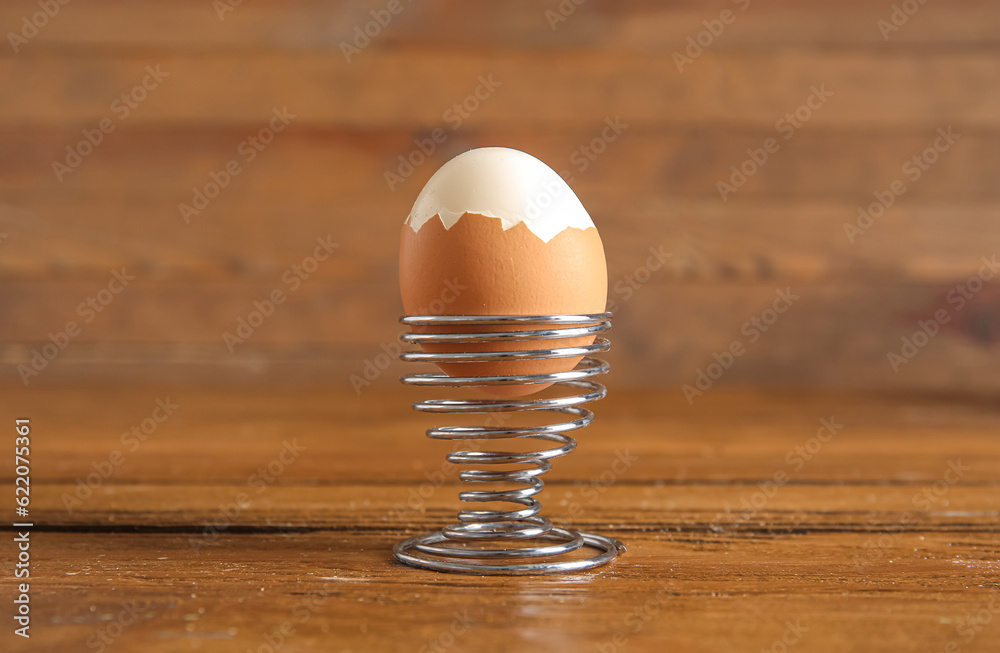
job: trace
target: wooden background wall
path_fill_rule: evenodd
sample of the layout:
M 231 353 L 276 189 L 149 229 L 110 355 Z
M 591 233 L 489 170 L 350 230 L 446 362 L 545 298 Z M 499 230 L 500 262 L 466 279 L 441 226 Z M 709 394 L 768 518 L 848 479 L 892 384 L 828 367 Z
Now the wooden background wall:
M 679 387 L 737 340 L 748 350 L 719 382 L 988 393 L 1000 391 L 1000 282 L 989 282 L 959 311 L 947 295 L 1000 250 L 1000 9 L 994 0 L 929 1 L 885 40 L 877 22 L 892 20 L 890 0 L 770 0 L 732 1 L 563 0 L 566 17 L 552 29 L 546 11 L 560 11 L 557 0 L 401 2 L 402 11 L 348 63 L 340 46 L 389 2 L 245 1 L 219 18 L 211 0 L 77 2 L 67 4 L 15 53 L 9 35 L 0 46 L 0 368 L 5 381 L 70 320 L 82 330 L 30 384 L 39 386 L 84 380 L 351 383 L 399 332 L 396 258 L 399 227 L 422 184 L 447 159 L 472 146 L 501 145 L 520 148 L 573 175 L 573 185 L 604 236 L 617 312 L 613 342 L 614 383 Z M 202 213 L 186 224 L 177 207 L 237 154 L 238 145 L 284 106 L 297 117 Z M 341 246 L 234 354 L 221 339 L 325 236 Z M 843 228 L 897 178 L 907 160 L 933 144 L 940 127 L 962 135 L 853 245 Z M 739 191 L 723 202 L 715 184 L 771 136 L 781 147 Z M 954 318 L 896 373 L 886 356 L 940 307 Z M 383 175 L 438 126 L 449 138 L 393 192 Z M 51 164 L 107 117 L 116 129 L 59 182 Z M 801 298 L 754 344 L 740 329 L 786 287 Z M 736 18 L 680 73 L 672 56 L 727 8 Z M 776 131 L 776 121 L 805 102 L 814 85 L 834 93 L 788 141 Z M 122 266 L 136 279 L 88 324 L 76 307 L 102 289 Z M 599 135 L 609 117 L 629 127 L 583 171 L 573 153 Z M 147 65 L 169 73 L 125 118 L 111 104 L 143 79 Z M 614 289 L 645 264 L 650 246 L 673 254 L 630 298 Z M 500 84 L 457 129 L 445 112 L 474 92 L 481 76 Z M 16 33 L 39 5 L 22 0 L 0 3 L 0 30 Z M 372 386 L 393 385 L 403 365 L 394 361 Z

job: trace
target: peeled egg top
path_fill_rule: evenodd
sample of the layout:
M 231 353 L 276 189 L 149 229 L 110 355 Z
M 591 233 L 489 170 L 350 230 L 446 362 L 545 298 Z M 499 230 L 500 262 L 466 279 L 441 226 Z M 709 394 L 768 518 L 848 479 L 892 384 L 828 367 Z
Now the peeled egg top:
M 400 285 L 404 309 L 408 315 L 512 315 L 603 313 L 607 298 L 607 274 L 602 242 L 591 218 L 571 188 L 553 169 L 529 154 L 509 148 L 489 147 L 470 150 L 448 161 L 431 178 L 420 193 L 402 229 L 400 253 Z

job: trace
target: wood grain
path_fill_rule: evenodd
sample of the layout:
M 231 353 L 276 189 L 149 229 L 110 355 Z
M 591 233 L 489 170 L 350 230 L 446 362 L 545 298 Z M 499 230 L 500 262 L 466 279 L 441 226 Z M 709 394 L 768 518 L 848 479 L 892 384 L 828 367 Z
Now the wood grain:
M 1000 285 L 989 279 L 960 309 L 948 296 L 1000 253 L 1000 14 L 988 0 L 928 2 L 886 39 L 879 29 L 894 3 L 755 0 L 681 72 L 672 56 L 734 1 L 587 0 L 552 29 L 559 0 L 483 3 L 443 0 L 410 3 L 349 63 L 340 49 L 386 0 L 336 4 L 309 0 L 244 2 L 220 18 L 209 0 L 95 0 L 67 4 L 25 45 L 0 47 L 0 417 L 32 419 L 32 640 L 3 635 L 3 651 L 485 651 L 995 651 L 1000 610 L 997 556 L 1000 551 L 1000 376 Z M 428 394 L 399 386 L 404 366 L 395 356 L 399 312 L 396 261 L 398 228 L 422 185 L 449 157 L 484 144 L 518 147 L 564 172 L 602 230 L 614 307 L 609 393 L 571 456 L 556 461 L 541 499 L 555 521 L 622 538 L 629 551 L 596 572 L 549 578 L 474 578 L 420 572 L 394 563 L 390 547 L 403 537 L 450 523 L 458 506 L 456 470 L 442 463 L 449 446 L 421 434 L 442 422 L 409 409 Z M 297 116 L 189 225 L 178 211 L 280 107 Z M 716 186 L 804 102 L 815 85 L 834 93 L 736 192 L 722 199 Z M 844 230 L 945 128 L 962 135 L 853 243 Z M 288 291 L 286 302 L 231 353 L 221 337 L 276 287 Z M 74 170 L 56 175 L 52 165 L 106 117 L 115 127 Z M 384 177 L 438 127 L 448 138 L 392 190 Z M 111 104 L 141 81 L 148 65 L 170 73 L 123 119 Z M 940 309 L 950 319 L 896 368 L 887 357 Z M 123 269 L 136 278 L 90 321 L 79 307 Z M 293 291 L 284 277 L 327 237 L 339 246 Z M 22 371 L 72 320 L 81 330 L 36 377 Z M 779 291 L 799 298 L 752 342 L 746 325 L 771 307 Z M 684 393 L 736 343 L 746 349 L 701 395 Z M 449 110 L 485 78 L 500 85 L 458 124 Z M 0 34 L 19 30 L 37 1 L 0 2 Z M 301 452 L 261 489 L 253 477 L 290 445 Z M 616 118 L 629 127 L 594 158 L 582 151 Z M 174 407 L 142 440 L 134 436 L 162 404 Z M 815 439 L 823 419 L 839 426 L 831 439 Z M 236 514 L 229 509 L 241 491 L 254 498 Z M 632 462 L 622 474 L 608 472 L 622 454 Z M 12 568 L 14 548 L 2 546 L 0 564 Z M 12 606 L 14 584 L 4 583 L 0 600 Z M 138 615 L 117 631 L 123 609 Z M 670 255 L 652 266 L 650 248 Z
M 895 388 L 996 393 L 999 331 L 996 289 L 988 284 L 961 307 L 947 299 L 968 277 L 944 284 L 789 284 L 771 281 L 736 283 L 649 283 L 628 294 L 611 292 L 617 307 L 609 359 L 620 382 L 630 386 L 677 386 L 694 383 L 699 373 L 736 342 L 746 350 L 718 380 L 722 384 L 815 385 L 829 387 Z M 187 282 L 162 283 L 136 280 L 100 313 L 80 313 L 80 303 L 98 292 L 105 282 L 6 283 L 0 300 L 12 309 L 6 322 L 9 339 L 1 348 L 5 380 L 22 379 L 18 366 L 24 365 L 72 320 L 82 331 L 38 376 L 23 377 L 30 383 L 56 383 L 85 371 L 90 378 L 141 378 L 147 371 L 173 367 L 172 376 L 187 369 L 194 378 L 206 372 L 213 378 L 303 381 L 309 379 L 351 386 L 351 376 L 374 376 L 378 385 L 392 384 L 404 367 L 395 357 L 400 308 L 394 280 L 383 284 L 306 282 L 240 344 L 228 346 L 222 334 L 236 334 L 239 324 L 282 283 L 277 278 L 263 284 L 203 282 L 194 293 Z M 893 364 L 888 354 L 903 352 L 903 338 L 910 338 L 941 309 L 947 312 L 939 331 L 903 363 Z M 751 320 L 776 318 L 766 314 L 782 291 L 800 297 L 769 326 L 756 327 Z M 44 311 L 35 307 L 38 295 L 50 298 Z
M 873 191 L 886 191 L 897 178 L 908 185 L 900 205 L 914 202 L 912 198 L 997 201 L 996 169 L 1000 162 L 1000 136 L 996 131 L 969 129 L 948 120 L 926 128 L 853 132 L 822 128 L 808 122 L 788 140 L 773 128 L 782 111 L 765 128 L 744 130 L 727 124 L 682 128 L 642 128 L 624 112 L 618 117 L 629 127 L 599 155 L 582 153 L 595 138 L 599 140 L 606 120 L 601 116 L 580 127 L 561 129 L 453 129 L 439 122 L 449 139 L 423 164 L 414 141 L 429 139 L 429 130 L 377 130 L 364 134 L 292 124 L 249 164 L 238 152 L 238 146 L 265 124 L 266 112 L 258 124 L 221 128 L 139 128 L 129 125 L 107 135 L 96 152 L 58 180 L 52 162 L 65 163 L 67 147 L 74 147 L 83 137 L 79 129 L 22 128 L 0 131 L 11 148 L 0 162 L 5 172 L 0 185 L 7 203 L 43 207 L 55 202 L 91 205 L 136 205 L 137 210 L 172 209 L 177 232 L 186 224 L 177 207 L 182 202 L 192 204 L 193 188 L 203 188 L 232 159 L 243 169 L 191 224 L 207 223 L 226 208 L 280 207 L 311 203 L 336 214 L 341 207 L 356 213 L 367 212 L 369 221 L 399 222 L 388 213 L 407 213 L 421 187 L 442 163 L 468 148 L 495 145 L 530 149 L 569 179 L 583 200 L 609 195 L 627 207 L 641 208 L 645 201 L 694 196 L 726 204 L 747 198 L 781 201 L 820 197 L 871 203 Z M 780 141 L 780 147 L 745 183 L 723 199 L 716 183 L 731 180 L 731 166 L 740 167 L 769 137 Z M 953 125 L 958 140 L 913 180 L 902 167 L 940 139 L 936 129 Z M 409 177 L 399 160 L 415 151 L 418 164 Z M 402 176 L 402 182 L 387 183 L 386 172 Z
M 766 127 L 802 104 L 819 84 L 838 98 L 813 116 L 809 124 L 857 128 L 936 127 L 944 122 L 996 129 L 1000 104 L 1000 66 L 994 53 L 964 52 L 917 54 L 850 52 L 704 53 L 684 74 L 668 56 L 564 51 L 543 54 L 470 52 L 460 57 L 438 50 L 422 50 L 419 57 L 405 51 L 366 52 L 350 65 L 335 57 L 311 53 L 135 56 L 127 59 L 98 55 L 64 57 L 48 53 L 16 60 L 0 59 L 0 75 L 9 81 L 0 90 L 0 125 L 90 123 L 114 116 L 110 103 L 142 81 L 147 66 L 159 66 L 168 76 L 127 119 L 131 124 L 265 122 L 274 108 L 288 107 L 300 124 L 335 123 L 363 129 L 395 125 L 438 126 L 454 103 L 461 103 L 484 84 L 474 116 L 477 124 L 508 128 L 521 124 L 530 107 L 532 122 L 539 125 L 591 125 L 615 115 L 627 116 L 637 124 L 670 124 L 723 122 Z M 85 87 L 72 84 L 79 79 L 89 80 Z
M 832 200 L 770 201 L 740 200 L 724 204 L 708 198 L 648 198 L 633 210 L 618 210 L 625 199 L 594 193 L 588 198 L 589 212 L 600 227 L 613 282 L 645 265 L 652 252 L 661 251 L 669 256 L 647 283 L 752 281 L 852 283 L 877 278 L 884 284 L 946 282 L 969 276 L 983 256 L 991 257 L 990 243 L 1000 242 L 1000 202 L 914 201 L 902 200 L 852 243 L 844 225 L 857 225 L 858 205 Z M 343 202 L 334 211 L 322 205 L 221 206 L 202 222 L 178 229 L 175 206 L 103 205 L 81 208 L 52 203 L 28 209 L 0 208 L 0 224 L 7 234 L 8 248 L 0 262 L 0 278 L 21 282 L 37 282 L 69 277 L 98 284 L 107 280 L 111 270 L 123 267 L 147 280 L 163 281 L 187 279 L 268 283 L 313 254 L 319 238 L 329 237 L 340 246 L 330 259 L 317 266 L 306 281 L 321 283 L 351 282 L 384 285 L 388 298 L 395 292 L 397 215 L 405 215 L 409 207 L 385 206 L 378 219 L 367 219 L 368 206 Z M 277 214 L 285 217 L 279 224 L 271 218 Z
M 552 49 L 567 48 L 653 52 L 683 48 L 688 37 L 705 28 L 701 21 L 716 18 L 723 9 L 736 10 L 745 3 L 728 0 L 685 1 L 665 3 L 654 0 L 588 0 L 563 21 L 550 21 L 547 12 L 559 13 L 559 0 L 509 0 L 501 6 L 457 0 L 437 0 L 410 5 L 381 32 L 371 48 L 388 49 L 406 46 L 465 49 Z M 32 47 L 44 48 L 142 51 L 167 49 L 212 50 L 260 49 L 340 51 L 340 43 L 354 39 L 356 27 L 371 21 L 370 11 L 385 9 L 387 2 L 369 0 L 353 3 L 322 3 L 311 0 L 265 1 L 239 5 L 239 9 L 219 15 L 214 7 L 198 0 L 176 0 L 167 7 L 141 5 L 129 0 L 91 0 L 86 11 L 67 12 L 64 19 L 54 20 L 32 41 Z M 754 0 L 713 46 L 721 49 L 746 48 L 888 46 L 876 22 L 890 19 L 891 6 L 848 0 L 833 5 L 822 0 Z M 943 7 L 927 3 L 903 29 L 889 33 L 891 45 L 939 48 L 996 46 L 1000 20 L 990 5 L 979 0 L 953 0 Z M 0 5 L 0 24 L 15 26 L 36 7 L 26 0 Z
M 975 624 L 976 614 L 996 614 L 1000 589 L 995 572 L 1000 510 L 998 415 L 992 401 L 849 394 L 714 392 L 692 408 L 676 397 L 615 391 L 595 406 L 598 422 L 580 434 L 580 450 L 556 463 L 542 498 L 553 519 L 615 535 L 630 547 L 613 565 L 595 572 L 545 578 L 483 578 L 442 575 L 407 568 L 391 561 L 390 546 L 405 534 L 434 529 L 454 517 L 457 487 L 452 480 L 433 488 L 424 474 L 440 471 L 446 445 L 420 436 L 430 419 L 410 412 L 407 404 L 422 393 L 383 391 L 360 397 L 329 390 L 214 390 L 147 385 L 38 392 L 10 386 L 3 390 L 19 416 L 33 418 L 33 639 L 8 645 L 10 651 L 78 650 L 112 632 L 111 651 L 255 650 L 287 622 L 282 650 L 416 650 L 445 640 L 454 651 L 515 651 L 531 645 L 573 651 L 612 645 L 619 632 L 618 650 L 714 650 L 734 646 L 768 650 L 783 637 L 807 651 L 943 649 L 952 641 L 964 651 L 993 651 L 993 623 Z M 274 459 L 289 438 L 305 450 L 216 535 L 206 528 L 247 484 L 250 473 Z M 91 495 L 67 511 L 64 498 L 117 449 L 125 460 Z M 158 398 L 177 407 L 134 452 L 119 437 L 151 414 Z M 824 417 L 839 425 L 837 432 L 800 465 L 788 454 L 809 444 Z M 790 478 L 757 508 L 747 506 L 779 470 Z M 622 449 L 635 461 L 623 474 L 597 481 Z M 140 617 L 120 631 L 107 629 L 131 602 Z M 424 500 L 406 505 L 423 484 L 433 489 Z M 10 565 L 9 546 L 0 555 Z
M 77 337 L 36 382 L 57 384 L 87 378 L 253 383 L 345 383 L 397 337 L 397 227 L 423 184 L 444 161 L 471 147 L 502 144 L 531 152 L 565 174 L 601 229 L 618 313 L 612 359 L 623 383 L 675 389 L 709 364 L 779 287 L 802 288 L 807 299 L 718 383 L 995 393 L 1000 301 L 992 282 L 898 374 L 885 357 L 996 251 L 1000 226 L 1000 15 L 985 0 L 927 3 L 885 40 L 877 23 L 892 14 L 892 3 L 756 0 L 744 12 L 728 0 L 703 3 L 588 0 L 552 30 L 546 14 L 560 3 L 519 0 L 501 6 L 447 1 L 411 3 L 350 63 L 339 45 L 385 3 L 245 2 L 220 20 L 211 2 L 184 0 L 162 7 L 126 0 L 101 0 L 63 8 L 26 46 L 0 48 L 0 379 L 18 380 L 20 366 L 123 266 L 137 281 Z M 327 236 L 340 247 L 235 355 L 219 346 L 224 333 Z M 179 209 L 265 125 L 273 109 L 287 106 L 297 117 L 198 215 L 185 222 Z M 738 18 L 681 73 L 672 56 L 723 10 L 737 8 Z M 738 190 L 722 198 L 717 184 L 771 136 L 782 145 Z M 900 178 L 907 191 L 853 243 L 844 229 Z M 105 117 L 115 126 L 76 168 L 56 175 L 54 165 Z M 805 101 L 816 85 L 834 93 L 787 141 L 776 124 Z M 123 119 L 111 104 L 141 81 L 148 65 L 170 73 Z M 902 166 L 934 143 L 940 128 L 962 136 L 914 181 Z M 391 189 L 385 178 L 437 128 L 447 139 Z M 459 124 L 448 111 L 472 93 L 485 74 L 501 85 Z M 0 24 L 14 30 L 38 5 L 28 0 L 0 5 Z M 600 155 L 585 155 L 608 118 L 629 125 Z M 669 253 L 667 262 L 633 293 L 628 280 L 644 275 L 651 248 Z

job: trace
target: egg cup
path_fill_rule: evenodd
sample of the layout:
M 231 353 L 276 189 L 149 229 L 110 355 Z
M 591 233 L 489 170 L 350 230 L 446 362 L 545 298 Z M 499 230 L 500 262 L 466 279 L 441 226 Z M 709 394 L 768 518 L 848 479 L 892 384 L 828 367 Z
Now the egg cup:
M 401 377 L 403 384 L 439 388 L 551 385 L 570 394 L 543 398 L 523 398 L 514 393 L 501 398 L 463 399 L 434 399 L 413 403 L 415 410 L 428 413 L 489 414 L 490 426 L 442 426 L 425 431 L 429 438 L 459 441 L 487 441 L 524 438 L 556 443 L 556 447 L 535 451 L 462 450 L 447 454 L 450 463 L 472 467 L 459 473 L 462 482 L 514 485 L 514 489 L 465 491 L 458 494 L 461 501 L 513 503 L 517 509 L 461 510 L 457 522 L 434 532 L 408 538 L 394 546 L 395 557 L 405 564 L 431 570 L 482 575 L 536 575 L 571 572 L 602 566 L 626 549 L 617 539 L 555 526 L 541 514 L 541 502 L 535 498 L 545 486 L 541 478 L 552 466 L 551 460 L 571 453 L 578 444 L 568 433 L 586 427 L 595 419 L 592 412 L 580 406 L 606 397 L 606 388 L 592 379 L 609 371 L 609 364 L 590 355 L 609 350 L 611 342 L 599 335 L 611 329 L 611 313 L 573 315 L 493 316 L 406 316 L 400 321 L 412 330 L 399 338 L 403 343 L 433 350 L 402 352 L 401 360 L 449 365 L 450 373 L 422 373 Z M 533 374 L 456 376 L 456 365 L 509 361 L 529 361 L 574 358 L 581 360 L 572 370 Z M 569 420 L 537 426 L 504 426 L 512 413 L 549 413 Z M 516 341 L 531 342 L 533 347 L 546 340 L 571 340 L 569 346 L 498 351 L 494 343 Z M 448 351 L 435 350 L 430 345 L 449 344 Z M 591 344 L 579 344 L 581 338 Z

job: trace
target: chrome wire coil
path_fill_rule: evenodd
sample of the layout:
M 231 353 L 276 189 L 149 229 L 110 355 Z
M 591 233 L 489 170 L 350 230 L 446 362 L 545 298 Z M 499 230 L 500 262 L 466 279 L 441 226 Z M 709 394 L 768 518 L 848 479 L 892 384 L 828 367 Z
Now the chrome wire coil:
M 512 509 L 461 510 L 457 522 L 437 531 L 406 539 L 393 547 L 397 560 L 413 566 L 440 571 L 501 575 L 527 575 L 567 572 L 592 568 L 607 563 L 626 547 L 613 538 L 556 527 L 542 515 L 538 495 L 545 485 L 541 477 L 552 468 L 552 459 L 570 454 L 578 445 L 570 433 L 588 426 L 595 416 L 582 405 L 606 397 L 606 388 L 592 379 L 608 371 L 609 364 L 590 355 L 609 350 L 610 342 L 600 335 L 611 328 L 610 313 L 596 314 L 521 316 L 406 316 L 400 322 L 419 331 L 402 334 L 400 341 L 410 345 L 439 344 L 462 345 L 462 351 L 405 351 L 400 356 L 403 361 L 453 364 L 583 357 L 573 370 L 539 374 L 480 376 L 453 376 L 441 373 L 422 373 L 401 377 L 403 384 L 441 388 L 548 384 L 571 393 L 551 398 L 433 399 L 413 403 L 415 410 L 429 413 L 490 414 L 502 422 L 500 415 L 515 412 L 548 413 L 561 421 L 537 426 L 442 426 L 426 430 L 429 438 L 457 441 L 489 441 L 509 439 L 534 439 L 553 446 L 528 452 L 467 450 L 454 451 L 445 456 L 449 462 L 470 468 L 458 473 L 463 482 L 501 484 L 510 489 L 462 491 L 458 497 L 471 504 L 493 502 L 513 504 Z M 486 343 L 555 340 L 593 336 L 593 344 L 513 351 L 485 351 L 481 346 Z M 586 546 L 597 550 L 597 554 L 556 559 Z M 420 328 L 449 329 L 438 333 L 420 332 Z M 489 328 L 515 327 L 519 330 L 493 330 Z

